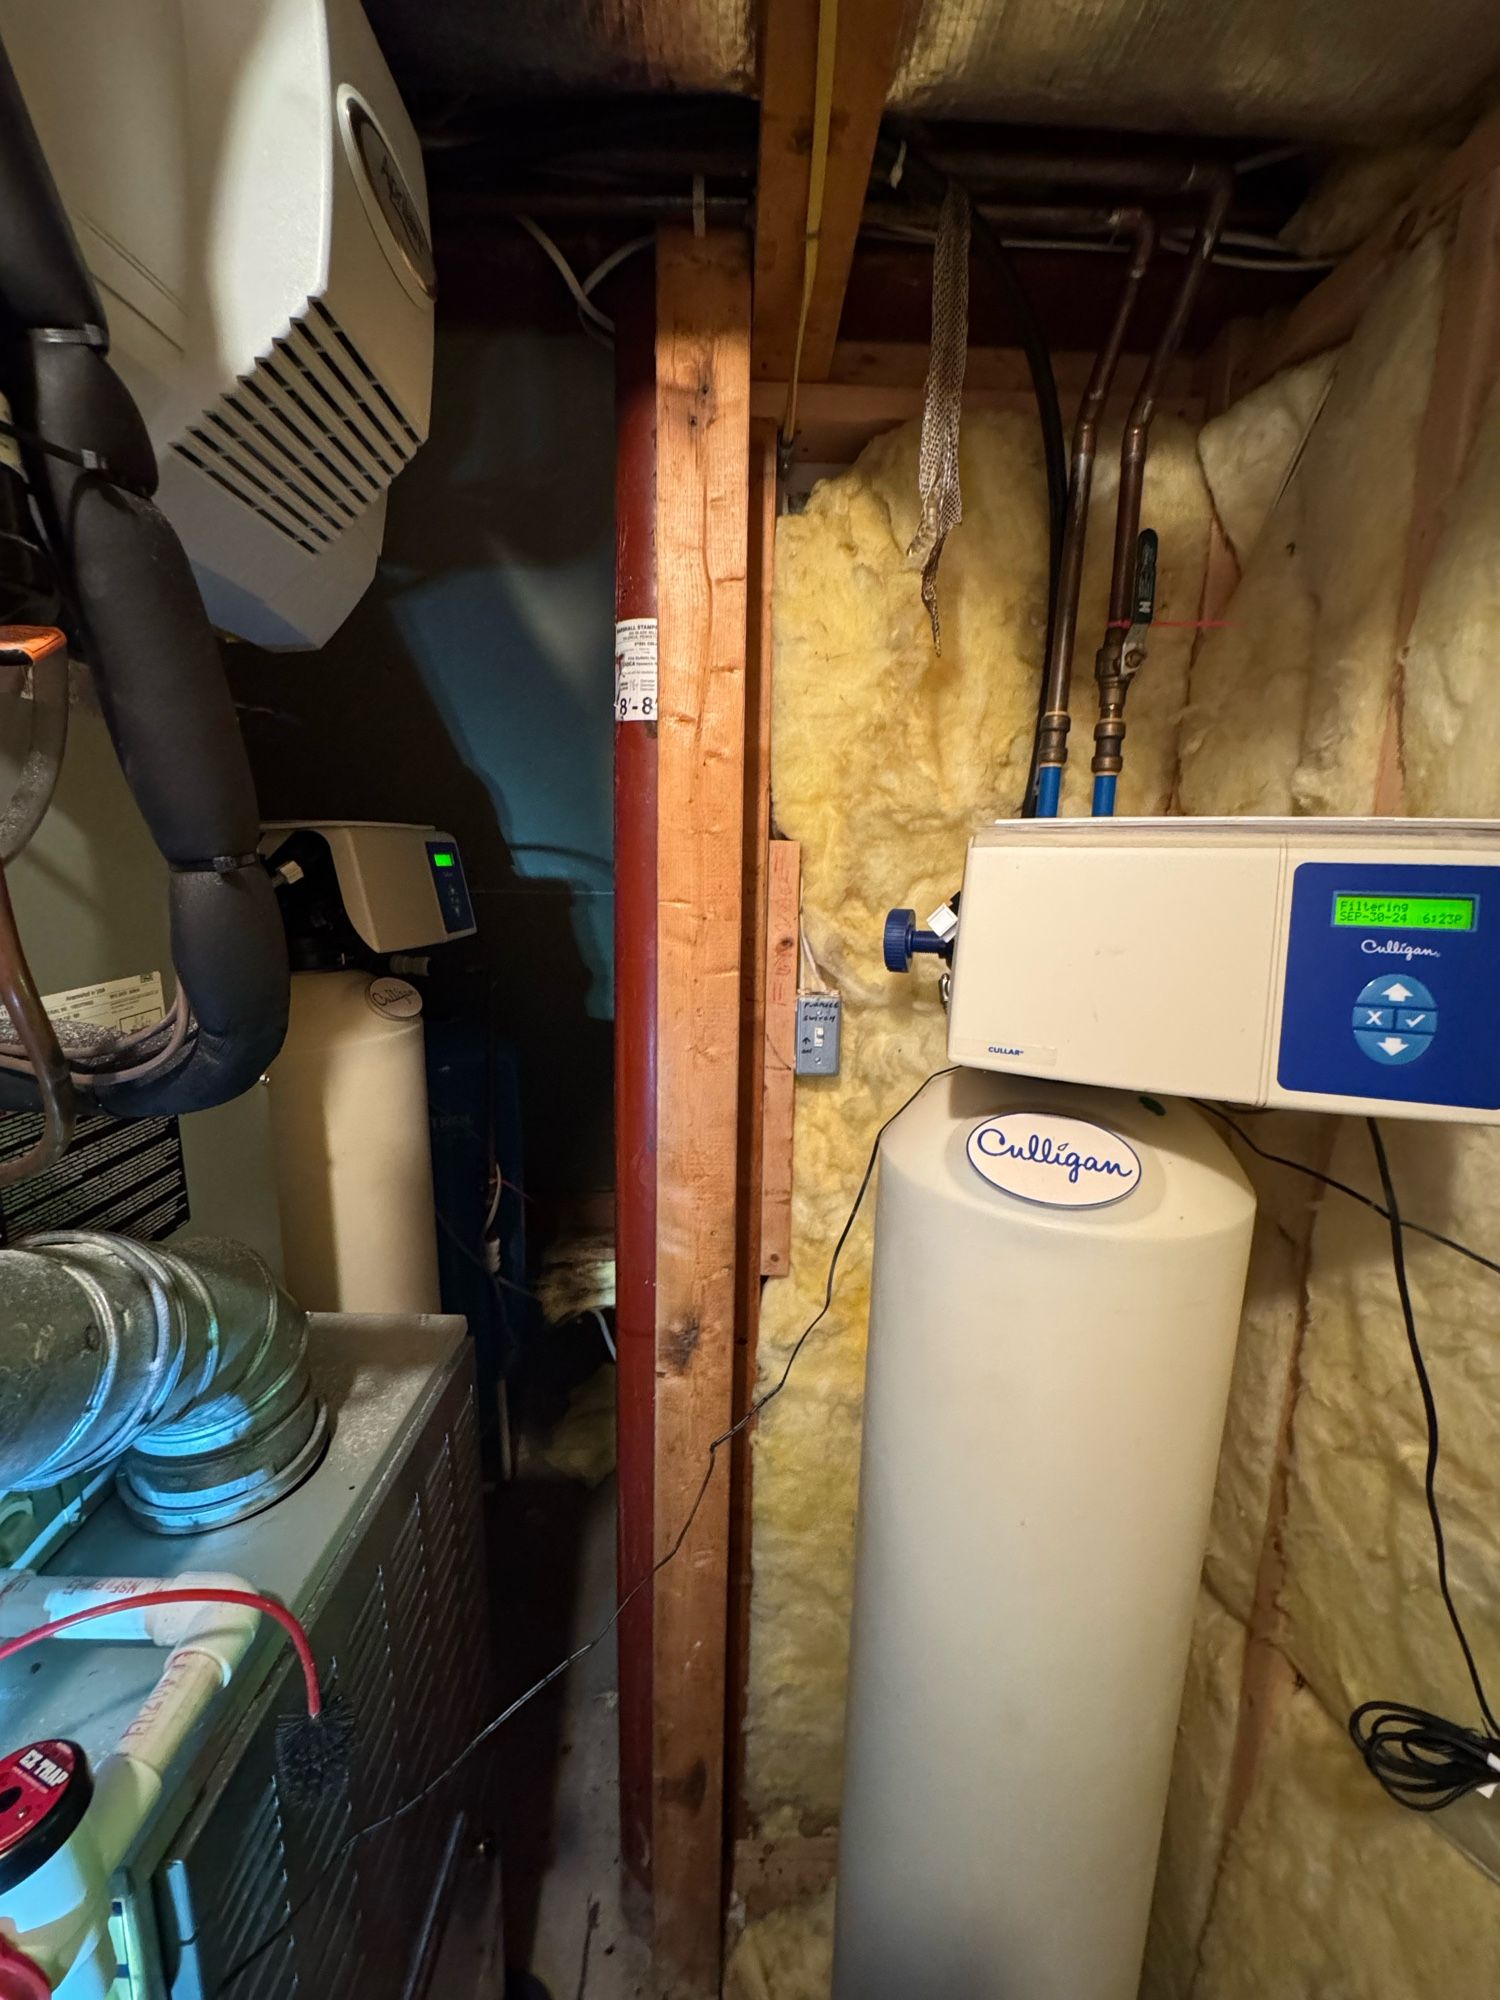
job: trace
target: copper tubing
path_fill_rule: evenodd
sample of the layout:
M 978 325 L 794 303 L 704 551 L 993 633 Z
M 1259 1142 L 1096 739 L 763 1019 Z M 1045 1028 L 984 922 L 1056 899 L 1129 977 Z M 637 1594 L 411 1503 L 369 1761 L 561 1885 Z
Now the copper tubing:
M 1206 188 L 1205 207 L 1172 309 L 1149 361 L 1128 418 L 1121 444 L 1119 492 L 1107 632 L 1096 657 L 1095 671 L 1099 686 L 1099 717 L 1095 729 L 1094 774 L 1118 774 L 1122 766 L 1123 714 L 1129 681 L 1139 661 L 1126 661 L 1125 644 L 1130 619 L 1143 486 L 1150 429 L 1168 366 L 1176 352 L 1226 218 L 1234 186 L 1233 174 L 1226 166 L 1206 165 L 1194 169 L 1198 182 Z
M 1143 209 L 1118 210 L 1116 225 L 1133 231 L 1131 261 L 1107 337 L 1098 354 L 1076 416 L 1073 435 L 1071 473 L 1058 580 L 1039 715 L 1035 759 L 1036 767 L 1066 763 L 1071 677 L 1091 487 L 1099 423 L 1113 383 L 1125 337 L 1156 242 L 1155 222 Z
M 43 1005 L 21 945 L 4 871 L 0 866 L 0 998 L 35 1077 L 44 1127 L 36 1143 L 19 1157 L 0 1164 L 0 1186 L 11 1185 L 52 1165 L 66 1149 L 74 1131 L 76 1100 L 69 1067 Z

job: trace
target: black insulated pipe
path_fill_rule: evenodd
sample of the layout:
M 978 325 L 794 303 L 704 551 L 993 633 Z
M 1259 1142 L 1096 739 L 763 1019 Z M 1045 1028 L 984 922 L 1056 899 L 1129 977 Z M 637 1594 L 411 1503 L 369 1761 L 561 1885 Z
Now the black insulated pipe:
M 165 1115 L 222 1104 L 251 1085 L 280 1049 L 287 1019 L 288 977 L 284 937 L 269 878 L 257 857 L 259 819 L 253 784 L 212 628 L 176 533 L 152 502 L 158 472 L 147 432 L 128 391 L 109 364 L 103 314 L 4 51 L 0 48 L 0 310 L 5 317 L 11 394 L 28 481 L 67 591 L 72 642 L 94 669 L 103 711 L 125 776 L 154 840 L 172 870 L 169 900 L 174 969 L 196 1025 L 179 1055 L 152 1073 L 114 1081 L 103 1071 L 89 1085 L 97 1104 L 118 1115 Z M 0 1107 L 35 1108 L 38 1094 L 30 1079 L 0 1073 Z

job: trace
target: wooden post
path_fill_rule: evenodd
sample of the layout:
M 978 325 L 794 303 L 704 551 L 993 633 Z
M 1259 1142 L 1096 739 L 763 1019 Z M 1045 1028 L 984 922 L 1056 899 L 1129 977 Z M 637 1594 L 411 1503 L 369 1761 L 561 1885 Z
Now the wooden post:
M 720 1987 L 729 1464 L 726 1452 L 708 1480 L 711 1444 L 730 1426 L 733 1381 L 743 853 L 750 292 L 747 244 L 739 235 L 663 230 L 658 241 L 657 340 L 657 587 L 659 627 L 656 1551 L 653 1628 L 654 1772 L 652 1872 L 656 1985 L 666 2000 L 711 2000 Z
M 617 1581 L 625 1605 L 616 1627 L 621 1859 L 631 1910 L 646 1908 L 652 1838 L 652 1592 L 642 1587 L 654 1559 L 655 1365 L 656 1361 L 657 723 L 654 713 L 634 712 L 615 722 L 615 1004 Z M 656 487 L 655 280 L 650 261 L 642 258 L 616 287 L 616 619 L 628 632 L 656 615 L 655 538 Z

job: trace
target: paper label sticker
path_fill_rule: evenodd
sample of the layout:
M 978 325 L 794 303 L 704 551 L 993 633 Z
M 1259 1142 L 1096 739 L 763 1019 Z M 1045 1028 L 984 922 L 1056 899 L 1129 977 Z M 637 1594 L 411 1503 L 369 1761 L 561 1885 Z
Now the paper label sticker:
M 615 629 L 614 715 L 617 722 L 657 720 L 658 686 L 658 626 L 656 618 L 633 618 L 617 622 Z
M 84 1023 L 122 1033 L 132 1033 L 160 1019 L 164 1010 L 162 974 L 155 971 L 103 981 L 43 997 L 43 1005 L 52 1020 L 63 1023 Z

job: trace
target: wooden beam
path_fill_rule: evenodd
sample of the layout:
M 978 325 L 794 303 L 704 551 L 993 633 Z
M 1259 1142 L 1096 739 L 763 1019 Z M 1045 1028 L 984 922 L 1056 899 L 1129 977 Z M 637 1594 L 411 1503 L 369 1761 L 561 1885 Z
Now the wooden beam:
M 800 843 L 780 840 L 770 842 L 766 928 L 764 934 L 766 977 L 763 1052 L 762 1188 L 759 1269 L 766 1278 L 786 1277 L 790 1272 L 793 1176 L 793 1133 L 796 1063 L 796 1021 L 800 928 Z
M 1402 758 L 1403 658 L 1430 565 L 1446 528 L 1489 395 L 1500 373 L 1500 169 L 1498 165 L 1488 178 L 1469 189 L 1459 208 L 1448 264 L 1431 388 L 1418 441 L 1411 522 L 1397 620 L 1397 671 L 1372 808 L 1379 815 L 1397 815 L 1405 809 Z
M 792 454 L 794 462 L 817 465 L 850 463 L 873 437 L 921 414 L 923 392 L 920 384 L 846 384 L 829 382 L 802 385 L 798 399 L 798 430 Z M 965 411 L 1010 410 L 1033 416 L 1036 402 L 1029 388 L 965 388 Z M 1160 411 L 1198 423 L 1203 416 L 1203 399 L 1195 388 L 1174 395 L 1171 381 L 1159 404 Z M 757 418 L 780 415 L 785 402 L 784 384 L 763 382 L 752 387 L 752 411 Z M 1123 417 L 1130 404 L 1130 391 L 1122 390 L 1110 398 L 1105 417 Z M 1070 415 L 1070 396 L 1063 394 L 1064 420 Z
M 712 2000 L 720 1984 L 729 1478 L 727 1461 L 705 1485 L 711 1445 L 731 1421 L 734 1354 L 738 1076 L 741 987 L 743 771 L 745 731 L 746 561 L 749 452 L 749 268 L 741 236 L 665 230 L 658 238 L 656 381 L 657 423 L 657 584 L 660 655 L 658 765 L 657 1357 L 655 1508 L 657 1562 L 653 1612 L 654 1780 L 653 1815 L 654 1979 L 663 2000 Z
M 791 372 L 803 292 L 810 170 L 813 148 L 819 0 L 766 0 L 762 28 L 761 110 L 757 194 L 753 364 L 756 375 L 785 381 Z M 804 381 L 823 380 L 831 364 L 881 118 L 907 35 L 913 0 L 844 0 L 837 18 L 833 100 L 815 282 L 804 336 L 801 376 Z
M 925 383 L 930 351 L 927 343 L 892 341 L 840 341 L 836 346 L 828 377 L 828 383 L 884 389 L 921 389 Z M 967 354 L 964 393 L 1007 392 L 1034 399 L 1029 364 L 1020 348 L 975 346 Z M 1222 336 L 1207 356 L 1175 356 L 1169 364 L 1161 393 L 1168 401 L 1189 402 L 1204 396 L 1213 359 L 1225 347 Z M 1065 349 L 1052 354 L 1054 373 L 1063 403 L 1078 400 L 1096 363 L 1093 352 Z M 1148 357 L 1142 353 L 1124 353 L 1118 361 L 1113 392 L 1128 399 L 1138 388 Z M 1262 333 L 1258 321 L 1233 321 L 1236 350 Z M 758 408 L 766 392 L 765 386 L 757 381 L 751 393 Z
M 1500 169 L 1500 113 L 1497 109 L 1481 120 L 1465 141 L 1436 167 L 1411 197 L 1394 209 L 1384 223 L 1294 307 L 1273 337 L 1262 348 L 1247 387 L 1265 381 L 1285 367 L 1307 359 L 1347 340 L 1387 277 L 1412 244 L 1452 215 L 1469 193 Z

